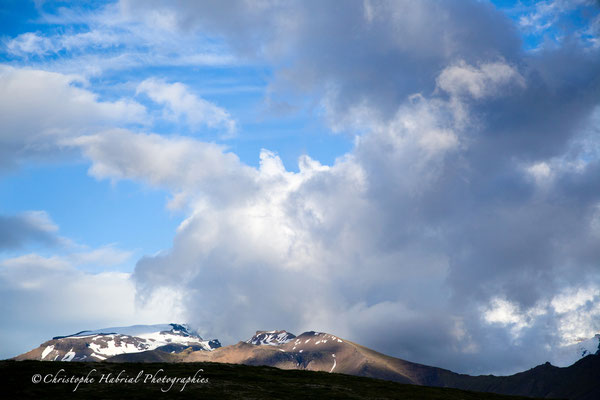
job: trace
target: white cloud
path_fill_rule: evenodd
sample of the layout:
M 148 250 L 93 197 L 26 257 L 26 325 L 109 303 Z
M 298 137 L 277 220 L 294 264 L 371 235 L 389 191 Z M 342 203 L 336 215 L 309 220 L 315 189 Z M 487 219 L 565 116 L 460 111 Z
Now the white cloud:
M 89 273 L 79 270 L 75 261 L 92 262 L 79 254 L 63 256 L 44 257 L 37 254 L 28 254 L 0 261 L 0 296 L 2 300 L 0 307 L 3 317 L 3 336 L 8 341 L 0 355 L 3 359 L 29 350 L 32 343 L 40 343 L 58 334 L 69 334 L 85 329 L 95 329 L 107 326 L 129 325 L 139 323 L 160 323 L 182 320 L 182 315 L 177 313 L 175 293 L 159 292 L 160 298 L 152 298 L 146 307 L 136 304 L 135 287 L 130 274 L 116 271 L 110 272 Z M 23 341 L 20 335 L 10 334 L 10 328 L 28 331 L 25 335 L 30 341 Z M 93 260 L 101 264 L 103 260 L 98 259 Z
M 585 288 L 571 288 L 570 290 L 566 290 L 562 293 L 552 299 L 551 304 L 554 309 L 557 313 L 564 313 L 574 311 L 583 306 L 588 302 L 592 303 L 596 297 L 600 296 L 600 290 L 596 287 L 589 287 Z
M 392 123 L 377 125 L 373 132 L 357 141 L 355 152 L 340 158 L 333 166 L 325 166 L 307 156 L 300 157 L 298 172 L 287 171 L 276 154 L 267 150 L 261 151 L 259 168 L 247 167 L 223 147 L 188 138 L 134 133 L 122 130 L 108 131 L 72 140 L 71 145 L 80 147 L 93 164 L 89 172 L 97 178 L 130 179 L 169 189 L 190 214 L 178 228 L 172 249 L 139 261 L 134 274 L 140 298 L 145 299 L 166 288 L 182 294 L 185 309 L 191 321 L 226 342 L 237 340 L 258 327 L 285 324 L 286 330 L 327 329 L 344 332 L 355 331 L 362 321 L 369 321 L 391 310 L 398 312 L 399 322 L 412 320 L 418 312 L 405 306 L 406 296 L 415 295 L 416 287 L 426 287 L 437 293 L 435 299 L 446 298 L 447 294 L 442 288 L 448 261 L 433 247 L 420 244 L 385 247 L 386 233 L 381 231 L 381 221 L 393 219 L 373 201 L 381 187 L 394 179 L 394 191 L 409 198 L 418 197 L 437 177 L 445 157 L 458 149 L 459 133 L 453 130 L 441 104 L 422 99 L 401 107 Z M 366 306 L 364 298 L 373 296 L 381 285 L 386 286 L 384 298 Z M 357 314 L 339 312 L 346 309 L 363 310 Z M 404 213 L 402 199 L 397 205 L 399 212 Z M 424 301 L 429 308 L 437 300 Z M 398 258 L 406 261 L 398 266 Z
M 201 127 L 216 128 L 223 131 L 222 137 L 229 138 L 236 134 L 236 122 L 226 110 L 214 104 L 191 93 L 188 87 L 178 82 L 170 84 L 156 79 L 150 78 L 140 83 L 137 88 L 137 93 L 144 93 L 155 102 L 166 106 L 168 113 L 164 116 L 176 120 L 182 118 L 196 131 Z
M 221 66 L 236 63 L 236 59 L 223 47 L 199 32 L 181 32 L 181 25 L 176 23 L 174 13 L 167 8 L 159 11 L 151 9 L 142 14 L 129 11 L 125 3 L 102 5 L 96 9 L 75 11 L 65 8 L 60 8 L 55 15 L 43 12 L 39 20 L 49 24 L 66 27 L 53 34 L 43 34 L 39 32 L 28 32 L 3 40 L 3 47 L 13 58 L 16 65 L 23 64 L 41 69 L 69 74 L 73 73 L 89 76 L 97 76 L 108 70 L 121 70 L 134 67 L 144 67 L 149 65 L 168 66 L 195 66 L 204 65 Z M 67 29 L 72 24 L 78 24 L 78 30 Z
M 546 188 L 552 181 L 553 176 L 553 172 L 551 167 L 549 163 L 541 161 L 529 166 L 526 169 L 527 174 L 532 178 L 539 187 Z
M 475 99 L 479 99 L 490 96 L 495 96 L 504 88 L 510 84 L 514 84 L 520 87 L 525 87 L 525 80 L 521 75 L 514 67 L 503 62 L 483 63 L 476 67 L 469 65 L 463 61 L 455 65 L 445 68 L 437 78 L 437 83 L 438 87 L 453 96 L 462 96 L 469 95 Z
M 59 153 L 61 139 L 92 132 L 100 128 L 117 124 L 143 123 L 147 119 L 144 107 L 131 100 L 123 99 L 111 102 L 99 100 L 96 94 L 84 88 L 87 83 L 81 76 L 60 74 L 38 70 L 21 69 L 0 65 L 0 124 L 3 128 L 0 132 L 1 156 L 0 165 L 7 165 L 22 157 Z
M 5 45 L 9 53 L 16 55 L 24 55 L 31 54 L 42 55 L 54 51 L 54 47 L 49 39 L 32 32 L 28 32 L 18 36 L 15 38 L 5 42 Z
M 560 268 L 564 259 L 555 247 L 544 251 L 537 240 L 549 241 L 539 230 L 546 211 L 555 218 L 555 213 L 541 193 L 536 202 L 514 205 L 510 202 L 462 203 L 461 191 L 477 192 L 482 184 L 464 158 L 474 143 L 471 109 L 465 105 L 463 115 L 456 115 L 455 101 L 414 95 L 399 107 L 391 120 L 380 120 L 368 112 L 359 121 L 371 130 L 357 139 L 353 150 L 327 167 L 307 157 L 300 158 L 298 172 L 287 171 L 275 153 L 262 150 L 259 169 L 248 167 L 223 147 L 188 138 L 135 133 L 123 130 L 108 131 L 72 140 L 92 162 L 90 173 L 100 179 L 131 179 L 170 189 L 178 206 L 190 213 L 178 229 L 171 249 L 139 260 L 133 275 L 140 300 L 147 301 L 162 289 L 181 294 L 183 309 L 190 321 L 227 343 L 238 340 L 259 327 L 272 328 L 329 330 L 382 350 L 399 348 L 391 339 L 399 332 L 411 343 L 393 354 L 439 365 L 440 359 L 451 360 L 454 354 L 478 358 L 496 350 L 483 342 L 496 339 L 500 345 L 502 336 L 490 338 L 498 327 L 509 333 L 506 345 L 532 348 L 529 358 L 543 357 L 545 342 L 531 344 L 531 331 L 543 330 L 559 344 L 586 326 L 594 326 L 593 318 L 555 317 L 552 333 L 539 326 L 554 313 L 549 307 L 553 295 L 537 297 L 533 304 L 524 305 L 510 295 L 514 283 L 512 269 L 525 265 L 519 274 L 539 274 L 537 265 L 547 265 L 544 256 L 555 254 L 550 268 Z M 458 96 L 467 95 L 478 101 L 497 94 L 501 87 L 519 81 L 517 73 L 500 65 L 500 78 L 493 76 L 494 68 L 465 67 L 467 78 L 449 73 L 440 85 Z M 433 324 L 438 327 L 428 340 L 448 343 L 444 350 L 419 347 L 420 352 L 409 350 Z M 377 339 L 363 326 L 390 333 Z M 495 295 L 476 297 L 477 287 L 489 289 Z M 389 331 L 384 329 L 392 314 L 396 316 Z M 473 293 L 473 297 L 456 295 L 463 289 Z M 572 173 L 568 169 L 555 172 L 560 175 Z M 485 306 L 471 312 L 472 304 Z M 483 221 L 484 229 L 472 221 Z M 523 168 L 514 167 L 519 177 Z M 580 246 L 566 241 L 564 246 Z M 518 361 L 529 366 L 532 361 Z
M 543 315 L 547 312 L 543 306 L 536 306 L 524 311 L 520 310 L 517 305 L 505 299 L 495 297 L 490 302 L 489 308 L 483 311 L 483 318 L 488 323 L 495 324 L 493 323 L 509 326 L 511 333 L 515 339 L 519 337 L 524 329 L 532 326 L 536 317 Z
M 212 143 L 207 143 L 184 137 L 173 136 L 169 137 L 153 134 L 138 134 L 125 130 L 111 130 L 92 135 L 79 137 L 63 143 L 80 149 L 93 162 L 89 173 L 96 178 L 127 179 L 141 181 L 154 186 L 170 189 L 174 195 L 186 196 L 191 195 L 194 199 L 199 190 L 202 195 L 211 196 L 227 202 L 239 201 L 237 194 L 231 189 L 251 191 L 255 189 L 252 185 L 254 170 L 242 164 L 235 154 L 226 152 L 223 146 Z
M 91 30 L 83 33 L 54 35 L 49 37 L 32 32 L 23 33 L 14 38 L 9 40 L 5 40 L 4 44 L 8 52 L 14 56 L 26 57 L 33 56 L 43 56 L 64 51 L 82 50 L 91 48 L 102 49 L 113 46 L 119 45 L 124 39 L 121 35 L 111 32 L 99 30 Z
M 100 265 L 104 267 L 115 266 L 119 265 L 130 259 L 133 254 L 131 251 L 125 251 L 117 248 L 113 245 L 109 245 L 86 251 L 73 253 L 69 255 L 68 259 L 75 265 L 87 265 L 91 264 Z
M 58 232 L 58 227 L 51 219 L 47 212 L 43 211 L 28 211 L 20 214 L 24 220 L 33 225 L 38 229 L 48 233 Z

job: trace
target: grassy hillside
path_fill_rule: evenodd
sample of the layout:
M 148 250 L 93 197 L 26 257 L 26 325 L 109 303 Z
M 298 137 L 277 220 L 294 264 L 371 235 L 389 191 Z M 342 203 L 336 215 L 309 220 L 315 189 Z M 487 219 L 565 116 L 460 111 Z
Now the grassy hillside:
M 71 399 L 75 398 L 96 399 L 124 398 L 129 399 L 168 398 L 235 399 L 305 399 L 316 398 L 339 399 L 440 399 L 473 400 L 480 399 L 505 400 L 526 398 L 472 392 L 454 389 L 424 387 L 346 375 L 294 370 L 282 370 L 270 367 L 259 367 L 213 363 L 142 363 L 66 363 L 31 361 L 0 361 L 0 375 L 5 398 Z M 169 388 L 169 383 L 143 383 L 144 374 L 153 374 L 162 369 L 158 377 L 184 378 L 193 376 L 200 368 L 202 378 L 208 378 L 208 383 L 188 383 L 183 392 L 181 383 L 175 383 L 167 393 L 160 392 Z M 76 383 L 32 383 L 32 378 L 36 373 L 44 377 L 49 374 L 58 374 L 61 369 L 60 377 L 67 378 L 88 376 L 95 379 L 94 383 L 81 383 L 75 392 Z M 135 378 L 143 370 L 138 383 L 106 383 L 106 377 L 116 378 L 122 370 L 121 377 Z M 104 374 L 104 382 L 98 382 Z

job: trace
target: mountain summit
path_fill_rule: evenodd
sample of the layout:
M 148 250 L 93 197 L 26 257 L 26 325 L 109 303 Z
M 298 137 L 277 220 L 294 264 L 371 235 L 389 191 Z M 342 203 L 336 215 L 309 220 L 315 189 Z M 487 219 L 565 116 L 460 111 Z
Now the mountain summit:
M 169 353 L 177 353 L 190 348 L 194 351 L 210 351 L 221 346 L 218 340 L 205 340 L 186 325 L 171 323 L 173 324 L 147 325 L 137 325 L 126 327 L 114 327 L 95 330 L 88 330 L 65 336 L 58 336 L 42 344 L 37 348 L 16 357 L 16 360 L 30 359 L 48 361 L 102 361 L 116 355 L 158 350 Z
M 246 343 L 257 345 L 270 345 L 275 346 L 279 345 L 284 344 L 294 339 L 296 336 L 284 330 L 279 331 L 275 330 L 271 331 L 256 331 L 256 334 L 250 339 Z

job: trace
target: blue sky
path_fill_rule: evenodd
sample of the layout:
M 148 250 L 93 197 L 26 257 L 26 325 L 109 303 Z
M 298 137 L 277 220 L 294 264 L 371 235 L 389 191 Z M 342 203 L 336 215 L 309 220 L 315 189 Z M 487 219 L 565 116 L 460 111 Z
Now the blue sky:
M 122 0 L 113 2 L 4 1 L 0 11 L 0 293 L 6 317 L 0 336 L 8 345 L 0 356 L 7 357 L 26 351 L 51 336 L 107 326 L 173 322 L 190 322 L 203 334 L 231 344 L 258 329 L 327 330 L 395 356 L 470 373 L 511 372 L 543 362 L 600 329 L 600 279 L 597 262 L 600 233 L 600 195 L 594 188 L 598 172 L 600 18 L 597 2 L 583 0 L 424 2 L 354 1 L 341 8 L 337 2 L 209 3 Z M 15 326 L 33 333 L 17 338 L 10 335 Z

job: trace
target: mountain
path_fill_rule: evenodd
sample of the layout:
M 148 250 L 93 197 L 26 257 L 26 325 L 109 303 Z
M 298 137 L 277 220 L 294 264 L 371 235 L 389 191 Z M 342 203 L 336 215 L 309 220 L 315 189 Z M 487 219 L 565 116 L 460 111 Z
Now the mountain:
M 385 355 L 328 333 L 309 331 L 296 336 L 284 331 L 264 332 L 259 331 L 254 337 L 247 341 L 224 347 L 209 353 L 196 351 L 180 355 L 183 362 L 215 362 L 252 365 L 265 365 L 285 369 L 301 369 L 315 371 L 333 372 L 377 378 L 412 384 L 429 385 L 432 376 L 442 374 L 445 370 L 413 363 Z M 142 361 L 147 352 L 125 357 L 116 357 L 109 361 L 133 360 Z
M 165 353 L 178 353 L 186 349 L 197 351 L 210 351 L 221 346 L 218 340 L 204 340 L 187 326 L 178 324 L 162 324 L 158 325 L 138 325 L 126 327 L 115 327 L 89 331 L 82 331 L 75 334 L 64 336 L 58 336 L 42 344 L 37 348 L 16 357 L 15 360 L 71 361 L 102 361 L 119 354 L 126 354 L 158 350 Z
M 419 364 L 388 356 L 328 333 L 310 331 L 302 334 L 297 337 L 285 331 L 258 331 L 251 339 L 229 346 L 221 347 L 210 352 L 202 351 L 186 351 L 170 355 L 159 349 L 140 353 L 119 355 L 106 360 L 110 362 L 153 362 L 160 359 L 171 362 L 207 362 L 277 367 L 281 369 L 331 372 L 382 379 L 401 383 L 523 396 L 585 400 L 600 399 L 600 355 L 588 354 L 573 365 L 565 368 L 559 368 L 547 363 L 524 372 L 509 376 L 470 376 L 435 367 Z
M 435 367 L 415 363 L 388 356 L 328 333 L 309 331 L 297 336 L 285 331 L 258 331 L 249 339 L 230 346 L 221 347 L 218 341 L 205 341 L 189 332 L 183 325 L 150 326 L 160 332 L 146 332 L 149 328 L 144 328 L 139 331 L 128 328 L 111 328 L 106 330 L 81 332 L 75 335 L 56 338 L 15 359 L 57 360 L 72 361 L 91 360 L 92 354 L 99 355 L 111 363 L 188 363 L 205 362 L 275 367 L 286 370 L 304 370 L 343 374 L 382 379 L 401 383 L 525 396 L 587 400 L 600 399 L 600 353 L 591 354 L 599 340 L 598 336 L 589 340 L 578 343 L 578 347 L 564 348 L 568 357 L 585 356 L 564 369 L 547 363 L 512 376 L 470 376 Z M 74 346 L 88 341 L 88 345 Z

